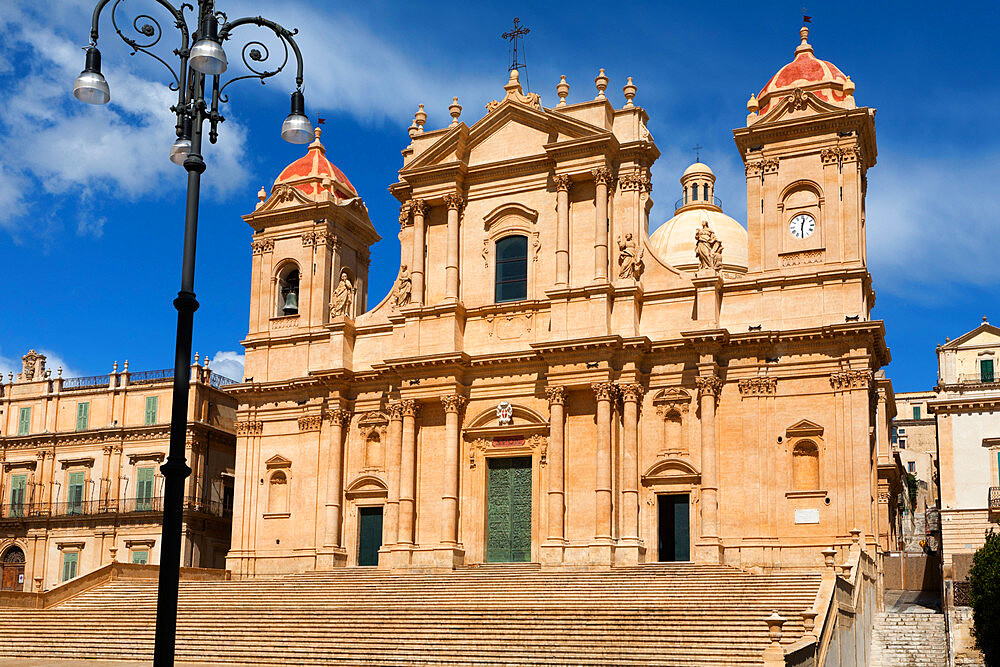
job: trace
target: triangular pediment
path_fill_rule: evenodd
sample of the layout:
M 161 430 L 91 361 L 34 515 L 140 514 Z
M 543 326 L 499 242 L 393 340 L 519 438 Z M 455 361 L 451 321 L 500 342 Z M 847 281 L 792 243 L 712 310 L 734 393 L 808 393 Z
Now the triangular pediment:
M 265 465 L 267 469 L 284 468 L 290 468 L 292 462 L 288 459 L 279 455 L 275 455 L 265 461 Z
M 943 349 L 953 349 L 967 346 L 971 347 L 982 345 L 1000 344 L 1000 328 L 993 326 L 986 321 L 977 328 L 941 346 Z
M 832 112 L 843 112 L 844 109 L 822 100 L 812 93 L 802 89 L 797 89 L 783 98 L 770 110 L 763 116 L 753 123 L 754 126 L 766 123 L 772 123 L 785 120 L 792 120 L 803 117 Z
M 443 135 L 431 146 L 422 152 L 400 172 L 402 177 L 408 172 L 426 169 L 436 166 L 465 162 L 471 165 L 490 163 L 545 154 L 546 147 L 561 142 L 610 135 L 607 131 L 566 115 L 546 109 L 533 107 L 511 99 L 505 99 L 471 127 L 460 124 Z
M 819 436 L 823 435 L 824 427 L 809 420 L 803 419 L 786 429 L 786 436 L 790 438 L 794 437 Z

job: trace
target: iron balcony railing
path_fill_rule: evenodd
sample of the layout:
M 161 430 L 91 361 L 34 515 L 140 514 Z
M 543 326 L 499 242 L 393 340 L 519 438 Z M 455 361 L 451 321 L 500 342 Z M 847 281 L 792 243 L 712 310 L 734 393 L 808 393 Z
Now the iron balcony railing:
M 130 385 L 142 384 L 146 384 L 168 379 L 172 379 L 175 371 L 172 369 L 165 369 L 133 372 L 129 374 L 128 381 Z
M 17 520 L 28 521 L 41 517 L 59 517 L 90 516 L 106 514 L 126 514 L 150 512 L 161 513 L 163 509 L 163 500 L 161 496 L 127 498 L 120 501 L 90 500 L 48 503 L 28 503 L 0 504 L 0 520 Z M 187 498 L 185 502 L 185 511 L 222 518 L 232 518 L 232 507 L 222 502 Z
M 239 381 L 223 376 L 214 372 L 210 372 L 209 382 L 210 386 L 218 389 L 224 386 L 240 383 Z
M 995 522 L 1000 522 L 1000 487 L 990 487 L 988 494 L 988 504 L 990 521 Z
M 698 203 L 708 203 L 707 199 L 702 198 L 696 199 L 689 197 L 691 196 L 686 196 L 679 199 L 675 202 L 675 211 L 686 205 Z M 722 207 L 722 201 L 719 197 L 712 196 L 712 204 L 721 209 Z
M 104 388 L 109 387 L 111 381 L 108 374 L 96 376 L 78 377 L 64 378 L 62 386 L 63 390 Z
M 959 375 L 959 383 L 966 384 L 991 384 L 1000 383 L 1000 375 L 989 373 L 975 373 L 973 374 L 965 374 Z

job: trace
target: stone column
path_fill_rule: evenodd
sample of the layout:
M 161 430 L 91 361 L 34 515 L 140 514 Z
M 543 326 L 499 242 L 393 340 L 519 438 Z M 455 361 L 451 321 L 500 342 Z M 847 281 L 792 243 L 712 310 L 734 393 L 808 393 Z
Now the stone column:
M 402 439 L 402 404 L 398 401 L 391 401 L 387 406 L 389 417 L 387 463 L 388 489 L 383 530 L 383 546 L 393 546 L 397 541 L 397 532 L 399 512 L 401 451 Z
M 442 502 L 442 544 L 455 547 L 459 541 L 458 529 L 460 508 L 459 497 L 460 469 L 460 417 L 467 399 L 461 395 L 441 396 L 445 409 L 446 421 L 445 425 L 444 480 Z
M 412 303 L 423 305 L 424 301 L 425 281 L 425 214 L 428 208 L 426 202 L 417 198 L 409 203 L 413 215 L 412 262 L 411 276 L 412 296 Z
M 716 454 L 715 412 L 717 399 L 722 387 L 722 380 L 714 374 L 696 378 L 699 393 L 701 437 L 701 488 L 702 528 L 701 535 L 702 539 L 719 540 L 718 520 L 718 488 Z
M 330 434 L 329 461 L 327 472 L 326 522 L 325 520 L 324 546 L 337 548 L 341 547 L 341 517 L 343 490 L 343 436 L 344 426 L 350 423 L 350 412 L 340 409 L 335 409 L 330 412 L 327 417 L 331 425 Z
M 564 465 L 564 433 L 565 421 L 564 410 L 566 387 L 556 386 L 545 389 L 549 404 L 550 420 L 550 431 L 548 459 L 548 518 L 549 540 L 555 542 L 565 542 L 564 522 L 565 506 Z
M 609 542 L 612 537 L 612 471 L 611 448 L 611 403 L 616 393 L 616 386 L 612 382 L 593 383 L 592 387 L 597 399 L 597 430 L 596 481 L 595 492 L 596 496 L 595 537 L 598 541 Z
M 415 511 L 416 455 L 416 417 L 419 411 L 419 404 L 414 400 L 402 400 L 402 441 L 400 467 L 400 488 L 397 543 L 404 546 L 413 544 Z
M 566 287 L 569 283 L 569 192 L 572 183 L 570 175 L 560 174 L 553 177 L 557 190 L 557 213 L 558 223 L 556 243 L 556 286 Z
M 612 180 L 612 174 L 609 168 L 604 167 L 592 170 L 596 188 L 595 203 L 595 269 L 594 282 L 606 282 L 608 278 L 609 257 L 608 252 L 609 221 L 608 216 L 608 200 L 609 186 Z
M 445 196 L 445 202 L 447 206 L 447 253 L 446 276 L 446 299 L 453 302 L 458 300 L 459 290 L 460 236 L 459 218 L 464 201 L 460 194 L 456 192 Z
M 623 397 L 623 501 L 621 538 L 638 543 L 639 538 L 638 525 L 639 510 L 638 469 L 638 422 L 639 406 L 643 393 L 643 388 L 641 384 L 630 383 L 619 386 Z
M 111 488 L 111 458 L 113 449 L 111 445 L 104 445 L 102 448 L 101 486 L 99 496 L 99 507 L 104 508 L 107 504 L 109 499 Z

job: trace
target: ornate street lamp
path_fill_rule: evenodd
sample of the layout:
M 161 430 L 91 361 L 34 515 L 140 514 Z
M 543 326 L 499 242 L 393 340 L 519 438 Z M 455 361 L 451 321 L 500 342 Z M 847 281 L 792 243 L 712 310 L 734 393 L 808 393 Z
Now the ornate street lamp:
M 88 104 L 104 104 L 110 101 L 110 89 L 101 71 L 101 56 L 97 46 L 101 13 L 111 3 L 111 24 L 118 35 L 132 50 L 132 54 L 141 51 L 163 64 L 174 78 L 169 88 L 178 92 L 178 103 L 169 108 L 176 116 L 176 140 L 170 150 L 170 160 L 186 168 L 188 175 L 181 287 L 173 306 L 178 310 L 169 453 L 161 470 L 165 479 L 154 661 L 155 666 L 173 666 L 174 656 L 183 509 L 184 480 L 191 472 L 184 458 L 194 310 L 199 307 L 194 292 L 194 277 L 200 178 L 206 167 L 201 154 L 203 124 L 208 121 L 210 143 L 216 143 L 218 125 L 226 119 L 219 113 L 219 104 L 229 102 L 224 91 L 233 81 L 256 78 L 262 82 L 282 71 L 289 62 L 289 48 L 296 60 L 296 90 L 292 95 L 291 112 L 282 125 L 281 137 L 292 143 L 308 143 L 312 138 L 312 126 L 304 113 L 302 56 L 291 31 L 263 17 L 247 17 L 230 21 L 223 12 L 216 11 L 214 0 L 197 0 L 197 17 L 184 15 L 195 8 L 186 3 L 176 7 L 166 0 L 153 0 L 165 10 L 180 33 L 179 45 L 173 52 L 179 61 L 177 70 L 150 49 L 160 42 L 162 31 L 158 20 L 145 13 L 132 18 L 129 35 L 122 31 L 117 13 L 126 0 L 100 0 L 95 7 L 84 69 L 74 82 L 74 97 Z M 264 43 L 250 40 L 242 47 L 242 60 L 250 73 L 220 82 L 229 65 L 223 45 L 235 29 L 250 24 L 272 31 L 285 51 L 279 65 L 269 70 L 271 53 Z M 195 18 L 193 39 L 187 24 Z

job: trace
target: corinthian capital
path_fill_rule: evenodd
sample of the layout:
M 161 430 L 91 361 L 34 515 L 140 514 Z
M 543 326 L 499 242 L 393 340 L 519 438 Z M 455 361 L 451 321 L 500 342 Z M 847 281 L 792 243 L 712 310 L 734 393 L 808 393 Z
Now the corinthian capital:
M 408 203 L 410 209 L 414 215 L 423 216 L 426 212 L 428 208 L 426 201 L 419 199 L 411 199 Z
M 566 388 L 563 386 L 554 386 L 552 387 L 547 387 L 545 391 L 549 405 L 565 405 Z
M 420 407 L 419 403 L 415 400 L 410 399 L 400 400 L 402 413 L 403 416 L 415 417 L 418 415 Z
M 387 406 L 387 409 L 390 421 L 400 421 L 402 418 L 402 401 L 390 401 Z
M 722 380 L 718 376 L 712 375 L 711 376 L 699 377 L 696 378 L 696 383 L 699 393 L 699 397 L 707 395 L 717 397 L 721 391 L 723 384 Z
M 466 397 L 459 395 L 449 395 L 447 396 L 442 396 L 441 400 L 444 406 L 446 413 L 460 413 L 467 402 Z
M 644 392 L 644 389 L 642 385 L 637 383 L 623 383 L 618 385 L 623 401 L 628 402 L 640 402 Z
M 599 383 L 593 383 L 592 388 L 598 401 L 609 401 L 614 399 L 617 395 L 617 386 L 611 382 L 601 382 Z
M 571 189 L 572 183 L 572 178 L 567 174 L 556 174 L 553 178 L 557 191 L 567 192 Z
M 335 409 L 327 412 L 327 420 L 333 424 L 338 424 L 342 426 L 349 424 L 351 418 L 351 414 L 348 410 L 340 409 Z
M 592 170 L 592 174 L 596 184 L 610 185 L 612 183 L 613 177 L 612 171 L 606 167 L 601 167 Z
M 461 210 L 464 205 L 464 199 L 457 191 L 444 196 L 444 200 L 446 205 L 449 210 Z

